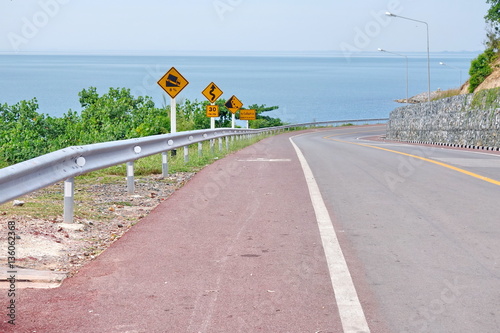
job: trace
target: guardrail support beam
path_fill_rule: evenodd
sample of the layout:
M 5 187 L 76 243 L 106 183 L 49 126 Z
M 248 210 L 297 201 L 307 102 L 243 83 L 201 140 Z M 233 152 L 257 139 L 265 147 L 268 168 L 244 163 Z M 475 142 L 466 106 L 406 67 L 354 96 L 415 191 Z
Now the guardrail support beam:
M 168 170 L 169 172 L 168 163 L 168 152 L 162 152 L 162 174 L 164 178 L 168 177 Z
M 189 146 L 184 146 L 184 161 L 186 164 L 189 160 Z
M 134 181 L 135 183 L 134 174 L 134 163 L 132 160 L 131 162 L 127 162 L 127 190 L 129 194 L 133 194 L 135 191 L 135 186 Z
M 73 223 L 74 221 L 74 178 L 70 178 L 64 181 L 64 214 L 63 219 L 64 223 Z

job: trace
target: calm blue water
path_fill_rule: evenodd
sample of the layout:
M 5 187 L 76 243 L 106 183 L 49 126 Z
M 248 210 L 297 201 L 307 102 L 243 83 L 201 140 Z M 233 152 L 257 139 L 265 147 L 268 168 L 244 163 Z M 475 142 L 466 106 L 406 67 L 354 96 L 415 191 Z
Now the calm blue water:
M 291 123 L 317 121 L 387 117 L 394 108 L 401 105 L 392 101 L 406 96 L 406 65 L 404 57 L 388 56 L 354 57 L 347 59 L 343 57 L 309 56 L 257 56 L 253 57 L 233 56 L 214 57 L 176 56 L 163 57 L 153 56 L 76 56 L 0 55 L 0 103 L 12 104 L 24 99 L 38 98 L 40 107 L 39 112 L 59 117 L 69 110 L 80 111 L 77 92 L 94 85 L 102 95 L 111 87 L 126 87 L 131 89 L 133 94 L 151 96 L 158 106 L 170 103 L 170 99 L 156 83 L 173 65 L 190 83 L 177 98 L 205 100 L 201 92 L 212 80 L 224 91 L 223 99 L 235 94 L 246 106 L 254 104 L 278 105 L 279 109 L 267 114 Z M 455 88 L 459 86 L 460 74 L 465 82 L 470 62 L 477 54 L 466 53 L 462 54 L 435 54 L 431 56 L 431 90 Z M 427 56 L 423 54 L 409 57 L 409 96 L 427 91 Z M 462 70 L 441 66 L 439 61 Z

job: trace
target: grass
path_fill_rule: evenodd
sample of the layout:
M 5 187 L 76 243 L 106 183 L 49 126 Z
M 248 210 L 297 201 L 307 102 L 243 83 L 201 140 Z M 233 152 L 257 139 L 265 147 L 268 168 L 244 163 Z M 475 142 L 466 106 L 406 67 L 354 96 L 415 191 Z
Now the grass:
M 442 99 L 459 95 L 460 93 L 460 89 L 449 89 L 451 90 L 446 90 L 438 92 L 437 96 L 432 99 L 433 101 Z
M 0 211 L 8 215 L 28 216 L 35 218 L 54 220 L 63 213 L 63 203 L 64 195 L 61 190 L 59 194 L 51 191 L 37 191 L 19 200 L 25 201 L 24 206 L 15 207 L 8 203 L 0 206 Z

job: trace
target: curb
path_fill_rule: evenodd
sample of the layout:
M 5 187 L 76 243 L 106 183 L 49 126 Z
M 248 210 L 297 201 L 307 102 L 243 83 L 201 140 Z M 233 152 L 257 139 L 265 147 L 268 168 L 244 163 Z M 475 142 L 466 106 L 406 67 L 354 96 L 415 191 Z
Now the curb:
M 405 140 L 395 139 L 386 138 L 387 140 L 406 143 L 418 144 L 433 145 L 450 147 L 455 148 L 475 149 L 477 150 L 496 151 L 500 151 L 500 147 L 477 146 L 471 145 L 465 145 L 446 143 L 441 143 L 422 141 L 411 140 L 409 141 Z
M 0 270 L 0 289 L 9 289 L 11 286 L 10 276 L 14 275 L 15 279 L 15 288 L 49 289 L 59 287 L 67 276 L 67 272 L 49 271 L 43 271 L 31 269 L 20 268 L 8 269 L 3 266 Z M 14 272 L 16 273 L 9 273 Z

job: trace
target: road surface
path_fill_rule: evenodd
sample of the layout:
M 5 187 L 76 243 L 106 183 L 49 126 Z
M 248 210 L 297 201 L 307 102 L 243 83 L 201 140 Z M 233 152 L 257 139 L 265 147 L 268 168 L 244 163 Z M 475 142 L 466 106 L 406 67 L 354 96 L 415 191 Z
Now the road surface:
M 374 307 L 392 332 L 500 332 L 500 216 L 498 211 L 500 196 L 500 158 L 498 154 L 393 143 L 373 142 L 362 138 L 380 133 L 370 128 L 307 134 L 294 139 L 305 155 L 313 171 L 333 220 L 345 254 L 348 259 L 362 300 L 367 308 Z
M 207 167 L 74 277 L 66 280 L 60 288 L 51 290 L 20 290 L 16 300 L 16 327 L 1 322 L 1 330 L 8 332 L 364 332 L 500 332 L 500 226 L 497 212 L 500 195 L 500 156 L 490 153 L 402 144 L 371 140 L 384 133 L 384 125 L 314 130 L 284 134 L 266 139 Z

